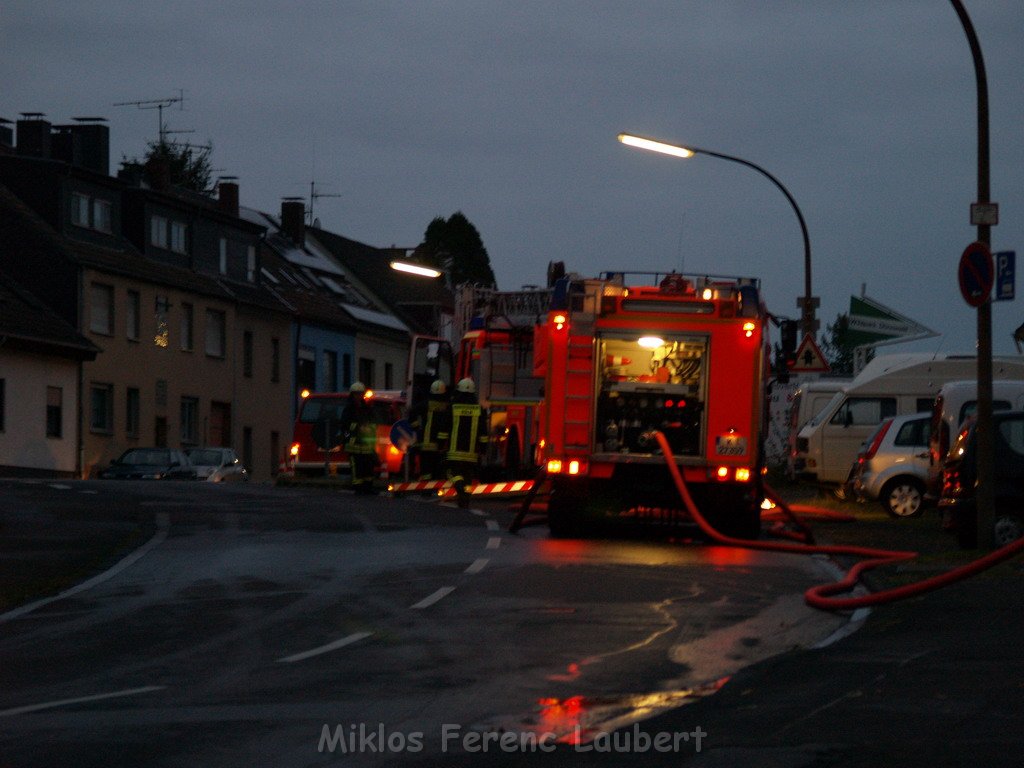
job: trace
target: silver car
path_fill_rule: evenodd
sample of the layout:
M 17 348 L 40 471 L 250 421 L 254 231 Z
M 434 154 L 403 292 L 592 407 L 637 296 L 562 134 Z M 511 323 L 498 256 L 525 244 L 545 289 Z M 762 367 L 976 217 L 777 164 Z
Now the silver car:
M 851 474 L 853 492 L 861 499 L 878 500 L 886 511 L 894 517 L 910 517 L 919 515 L 923 511 L 925 486 L 929 468 L 929 453 L 928 446 L 931 424 L 931 414 L 919 413 L 885 419 L 863 445 Z
M 248 473 L 233 449 L 219 447 L 189 448 L 186 453 L 198 479 L 213 482 L 248 481 Z

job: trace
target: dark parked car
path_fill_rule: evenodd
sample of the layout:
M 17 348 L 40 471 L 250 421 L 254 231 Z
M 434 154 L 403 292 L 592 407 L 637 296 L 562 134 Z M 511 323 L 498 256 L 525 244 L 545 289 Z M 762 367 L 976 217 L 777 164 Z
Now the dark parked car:
M 993 414 L 993 434 L 995 445 L 994 489 L 995 509 L 995 523 L 992 539 L 999 547 L 1024 536 L 1024 411 L 1004 411 Z M 944 527 L 957 535 L 962 547 L 973 547 L 976 543 L 976 489 L 977 421 L 973 417 L 962 424 L 957 438 L 945 460 L 939 506 L 944 513 Z
M 110 479 L 147 479 L 151 480 L 172 479 L 195 479 L 195 472 L 187 457 L 182 451 L 172 449 L 152 447 L 154 448 L 135 448 L 127 450 L 106 469 L 100 474 L 101 478 Z

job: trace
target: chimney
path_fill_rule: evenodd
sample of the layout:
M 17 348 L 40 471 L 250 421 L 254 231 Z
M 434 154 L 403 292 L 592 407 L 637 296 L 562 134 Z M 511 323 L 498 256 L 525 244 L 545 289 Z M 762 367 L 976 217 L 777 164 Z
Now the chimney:
M 51 155 L 51 124 L 43 118 L 45 113 L 21 113 L 22 119 L 18 120 L 16 125 L 17 133 L 17 153 L 21 155 L 48 159 Z
M 72 117 L 76 124 L 69 127 L 71 134 L 77 138 L 79 154 L 79 164 L 86 169 L 106 176 L 110 176 L 109 151 L 109 128 L 106 124 L 106 119 L 102 117 Z
M 283 198 L 281 205 L 281 230 L 300 247 L 304 246 L 305 238 L 305 207 L 303 198 Z
M 221 211 L 233 217 L 238 217 L 239 213 L 239 186 L 237 182 L 237 177 L 229 176 L 227 177 L 222 177 L 218 184 L 218 206 Z

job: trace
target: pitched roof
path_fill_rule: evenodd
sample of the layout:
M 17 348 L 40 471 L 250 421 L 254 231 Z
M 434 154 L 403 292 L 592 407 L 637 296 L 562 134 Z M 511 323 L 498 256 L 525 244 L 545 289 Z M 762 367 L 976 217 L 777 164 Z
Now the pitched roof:
M 50 353 L 77 359 L 92 360 L 101 350 L 80 334 L 39 300 L 9 277 L 0 272 L 0 334 L 5 348 L 16 348 Z

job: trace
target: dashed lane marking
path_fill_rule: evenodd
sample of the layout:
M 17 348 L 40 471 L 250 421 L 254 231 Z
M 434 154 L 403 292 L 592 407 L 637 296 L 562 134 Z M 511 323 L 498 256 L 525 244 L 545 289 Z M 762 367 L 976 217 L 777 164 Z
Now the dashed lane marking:
M 6 717 L 65 706 L 131 696 L 165 689 L 167 686 L 147 686 L 142 687 L 76 698 L 72 698 L 13 708 L 0 711 L 0 717 Z
M 439 589 L 430 595 L 409 607 L 412 609 L 424 609 L 433 605 L 456 590 L 454 586 L 447 586 Z
M 499 549 L 501 542 L 501 537 L 489 537 L 486 547 L 488 549 Z
M 486 567 L 489 562 L 489 558 L 478 558 L 471 565 L 466 568 L 464 572 L 467 574 L 476 574 L 482 571 Z
M 292 663 L 329 652 L 358 642 L 371 636 L 372 632 L 358 632 L 319 647 L 278 659 L 278 663 Z

